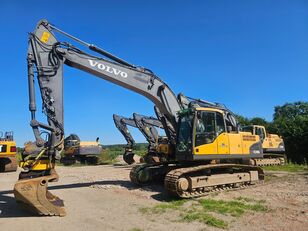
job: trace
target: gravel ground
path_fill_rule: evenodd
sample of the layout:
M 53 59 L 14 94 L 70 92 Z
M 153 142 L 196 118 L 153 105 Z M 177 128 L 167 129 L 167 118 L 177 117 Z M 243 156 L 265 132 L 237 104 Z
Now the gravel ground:
M 57 171 L 60 176 L 59 182 L 50 184 L 49 188 L 51 192 L 64 200 L 68 216 L 62 217 L 40 217 L 34 216 L 20 209 L 16 204 L 12 193 L 12 189 L 19 173 L 0 173 L 0 224 L 1 230 L 9 231 L 22 230 L 66 230 L 160 230 L 221 230 L 198 222 L 185 223 L 176 219 L 176 212 L 151 215 L 141 213 L 140 208 L 154 206 L 171 198 L 165 193 L 162 185 L 156 185 L 139 188 L 132 184 L 129 180 L 130 167 L 120 164 L 113 166 L 109 165 L 74 167 L 58 167 Z M 255 213 L 249 212 L 238 218 L 230 218 L 228 230 L 302 230 L 308 230 L 308 173 L 303 173 L 267 172 L 271 179 L 257 186 L 236 191 L 224 192 L 210 196 L 216 199 L 231 200 L 241 196 L 261 200 L 265 200 L 270 209 L 267 213 Z

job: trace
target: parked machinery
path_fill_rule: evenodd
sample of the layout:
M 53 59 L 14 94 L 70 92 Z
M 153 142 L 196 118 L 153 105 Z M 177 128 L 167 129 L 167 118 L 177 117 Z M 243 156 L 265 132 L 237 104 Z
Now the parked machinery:
M 62 157 L 61 158 L 60 162 L 64 164 L 65 165 L 70 165 L 75 164 L 77 160 L 78 161 L 83 164 L 89 164 L 94 165 L 98 163 L 99 156 L 101 153 L 103 149 L 100 143 L 99 142 L 99 138 L 96 138 L 96 141 L 80 141 L 80 138 L 75 134 L 70 134 L 69 136 L 64 139 L 64 152 Z
M 243 126 L 241 130 L 244 131 L 249 132 L 254 135 L 258 135 L 260 137 L 262 144 L 263 154 L 263 158 L 259 158 L 251 159 L 252 164 L 255 165 L 259 166 L 274 165 L 284 165 L 286 161 L 285 152 L 285 148 L 283 139 L 278 135 L 276 134 L 271 134 L 267 132 L 264 126 L 256 125 L 252 125 L 248 126 Z
M 151 150 L 156 151 L 156 145 L 159 137 L 157 131 L 155 127 L 161 127 L 162 125 L 160 121 L 154 117 L 150 117 L 134 113 L 134 118 L 128 118 L 114 114 L 113 118 L 115 125 L 122 134 L 127 142 L 127 144 L 124 149 L 125 149 L 123 156 L 124 161 L 129 164 L 133 164 L 135 162 L 133 149 L 135 144 L 135 141 L 132 136 L 127 126 L 138 128 L 145 138 L 149 144 L 148 147 L 148 151 L 146 155 L 147 158 L 147 155 Z
M 60 30 L 43 19 L 38 23 L 34 32 L 29 34 L 28 65 L 28 76 L 31 118 L 32 117 L 31 125 L 36 139 L 36 144 L 41 150 L 40 154 L 34 155 L 21 165 L 26 170 L 20 173 L 19 178 L 14 188 L 14 194 L 17 202 L 38 214 L 65 216 L 65 210 L 61 200 L 47 191 L 48 182 L 56 181 L 59 177 L 55 171 L 55 162 L 63 148 L 64 135 L 63 116 L 63 65 L 68 65 L 133 91 L 144 96 L 154 103 L 162 115 L 161 121 L 173 151 L 165 159 L 165 163 L 153 164 L 144 164 L 133 167 L 130 173 L 131 181 L 139 184 L 148 183 L 158 179 L 164 180 L 165 189 L 171 194 L 183 198 L 207 195 L 209 192 L 249 185 L 263 179 L 264 175 L 260 167 L 242 164 L 251 158 L 263 158 L 260 137 L 247 132 L 240 132 L 238 124 L 233 115 L 229 110 L 199 102 L 191 103 L 186 109 L 182 104 L 180 98 L 176 96 L 168 85 L 161 79 L 148 69 L 133 65 L 93 45 L 84 42 Z M 38 80 L 44 111 L 47 116 L 48 124 L 44 124 L 36 120 L 36 107 L 34 83 L 34 75 Z M 99 57 L 91 55 L 66 42 L 58 42 L 53 32 L 58 32 L 86 46 L 91 50 L 101 55 Z M 40 134 L 42 129 L 49 134 L 47 141 L 43 140 Z
M 17 169 L 17 161 L 16 157 L 17 153 L 16 143 L 14 140 L 12 131 L 10 131 L 5 133 L 1 132 L 0 133 L 0 172 L 16 171 Z

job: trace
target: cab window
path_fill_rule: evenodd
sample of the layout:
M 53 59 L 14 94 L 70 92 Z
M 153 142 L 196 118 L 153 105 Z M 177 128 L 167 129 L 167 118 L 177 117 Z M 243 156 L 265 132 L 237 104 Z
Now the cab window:
M 204 112 L 200 112 L 199 116 L 197 116 L 195 124 L 195 132 L 196 130 L 195 137 L 195 146 L 198 146 L 206 144 L 212 143 L 218 135 L 225 131 L 225 126 L 223 117 L 224 116 L 219 113 L 212 112 L 208 112 L 202 111 Z
M 253 134 L 253 126 L 245 126 L 240 129 L 244 132 L 249 132 Z
M 223 115 L 219 113 L 215 113 L 216 115 L 216 128 L 217 136 L 226 131 L 225 126 Z
M 259 135 L 260 139 L 264 139 L 265 137 L 264 130 L 262 128 L 256 127 L 256 135 Z
M 4 153 L 5 152 L 7 151 L 7 145 L 1 145 L 0 143 L 0 152 Z

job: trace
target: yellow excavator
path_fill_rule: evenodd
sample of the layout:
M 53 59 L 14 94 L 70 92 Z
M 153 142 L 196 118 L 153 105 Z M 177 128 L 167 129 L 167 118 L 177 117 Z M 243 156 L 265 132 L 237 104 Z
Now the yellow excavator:
M 69 136 L 65 138 L 64 143 L 64 151 L 63 155 L 59 161 L 65 165 L 70 165 L 75 164 L 77 160 L 78 161 L 82 164 L 86 164 L 94 165 L 98 163 L 98 159 L 103 149 L 101 144 L 99 143 L 99 139 L 97 136 L 96 141 L 81 141 L 78 135 L 74 134 L 70 134 Z
M 3 172 L 16 171 L 18 166 L 17 163 L 17 157 L 16 159 L 17 153 L 16 143 L 14 140 L 12 131 L 8 132 L 5 132 L 3 135 L 3 132 L 0 132 L 0 172 Z
M 64 138 L 63 95 L 63 65 L 69 66 L 91 74 L 137 93 L 149 99 L 159 110 L 162 115 L 160 120 L 167 136 L 170 148 L 169 154 L 159 163 L 135 165 L 130 172 L 130 180 L 137 184 L 148 184 L 157 180 L 163 180 L 166 192 L 181 198 L 187 198 L 203 196 L 213 191 L 241 188 L 255 183 L 265 178 L 261 167 L 249 165 L 250 158 L 263 158 L 262 144 L 258 135 L 254 135 L 249 132 L 240 132 L 238 124 L 233 113 L 224 106 L 193 99 L 188 104 L 182 103 L 183 95 L 176 95 L 166 83 L 149 69 L 131 64 L 92 44 L 87 43 L 61 30 L 45 20 L 40 20 L 33 32 L 29 34 L 28 65 L 29 107 L 32 119 L 30 124 L 33 130 L 35 138 L 35 143 L 40 152 L 32 155 L 22 162 L 23 169 L 14 187 L 15 200 L 21 205 L 36 214 L 64 216 L 66 214 L 63 201 L 46 190 L 49 182 L 58 181 L 58 176 L 55 170 L 55 163 L 63 149 Z M 43 110 L 47 117 L 47 124 L 40 122 L 36 119 L 35 79 L 37 79 L 42 100 Z M 97 56 L 88 53 L 67 42 L 61 42 L 56 39 L 55 33 L 59 33 L 85 46 L 90 50 L 98 54 Z M 48 139 L 44 140 L 41 136 L 43 132 L 48 134 Z
M 272 165 L 284 165 L 286 162 L 285 151 L 285 147 L 283 139 L 279 135 L 275 134 L 271 134 L 267 132 L 264 126 L 256 125 L 248 125 L 250 126 L 245 126 L 241 128 L 242 131 L 249 132 L 254 135 L 258 135 L 260 138 L 262 142 L 263 156 L 263 158 L 261 158 L 251 159 L 253 165 L 261 166 Z

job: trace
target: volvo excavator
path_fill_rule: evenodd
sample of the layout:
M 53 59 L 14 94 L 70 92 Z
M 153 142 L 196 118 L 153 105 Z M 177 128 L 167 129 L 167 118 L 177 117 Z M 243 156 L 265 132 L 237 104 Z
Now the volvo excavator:
M 149 144 L 147 149 L 147 153 L 143 156 L 142 161 L 146 163 L 152 164 L 153 163 L 159 163 L 165 161 L 168 154 L 170 154 L 169 143 L 168 138 L 164 136 L 159 136 L 158 132 L 156 128 L 162 128 L 162 124 L 161 121 L 151 116 L 150 117 L 144 116 L 139 115 L 141 114 L 133 113 L 133 117 L 136 124 L 136 125 L 142 133 L 146 138 Z M 154 109 L 157 110 L 159 109 Z M 151 135 L 146 135 L 149 134 Z
M 128 125 L 132 127 L 136 127 L 135 121 L 131 118 L 128 118 L 113 114 L 113 118 L 115 125 L 124 137 L 127 142 L 126 146 L 124 148 L 123 160 L 128 164 L 132 164 L 135 162 L 134 157 L 133 148 L 135 144 L 135 141 L 130 132 L 127 126 Z
M 148 146 L 148 150 L 147 154 L 149 154 L 152 149 L 156 150 L 156 145 L 159 138 L 158 133 L 154 126 L 158 127 L 162 127 L 161 122 L 157 119 L 153 117 L 149 116 L 145 116 L 135 113 L 133 118 L 128 118 L 114 114 L 113 118 L 115 125 L 125 138 L 127 142 L 123 156 L 124 161 L 128 164 L 132 164 L 135 162 L 134 157 L 133 149 L 135 142 L 127 126 L 128 125 L 132 127 L 138 128 L 144 136 L 149 144 Z M 146 154 L 145 160 L 148 159 Z
M 258 135 L 260 138 L 262 142 L 263 156 L 263 158 L 261 158 L 251 159 L 252 164 L 255 165 L 259 166 L 276 165 L 283 165 L 286 163 L 285 148 L 284 142 L 283 139 L 276 134 L 271 134 L 267 132 L 264 126 L 256 125 L 249 125 L 241 128 L 241 130 L 246 132 L 250 132 L 254 135 Z
M 177 96 L 166 83 L 149 69 L 133 65 L 92 44 L 87 43 L 61 30 L 45 20 L 40 20 L 33 32 L 29 34 L 29 44 L 27 60 L 28 65 L 29 107 L 31 114 L 31 126 L 33 130 L 36 144 L 41 151 L 20 164 L 24 170 L 20 173 L 19 178 L 14 187 L 15 198 L 18 203 L 37 214 L 65 216 L 66 212 L 62 200 L 47 191 L 48 183 L 58 180 L 58 176 L 55 170 L 55 162 L 63 148 L 64 134 L 63 101 L 63 65 L 69 66 L 91 74 L 137 93 L 149 99 L 159 110 L 162 115 L 161 121 L 171 147 L 173 151 L 165 157 L 165 162 L 157 164 L 142 164 L 134 166 L 130 173 L 131 181 L 138 184 L 149 183 L 155 180 L 163 180 L 166 191 L 175 196 L 182 198 L 188 198 L 206 195 L 212 191 L 244 187 L 255 183 L 265 178 L 261 167 L 248 165 L 250 158 L 261 158 L 263 154 L 259 136 L 246 132 L 240 132 L 239 127 L 232 113 L 225 109 L 197 101 L 188 105 L 188 107 L 183 107 L 181 95 Z M 43 111 L 47 117 L 47 124 L 40 122 L 36 119 L 35 78 L 37 79 L 43 106 Z M 67 42 L 61 42 L 56 39 L 56 32 L 79 43 L 88 48 L 88 53 Z M 41 136 L 41 129 L 48 133 L 48 139 L 44 140 Z M 90 51 L 94 51 L 97 55 L 90 53 Z

